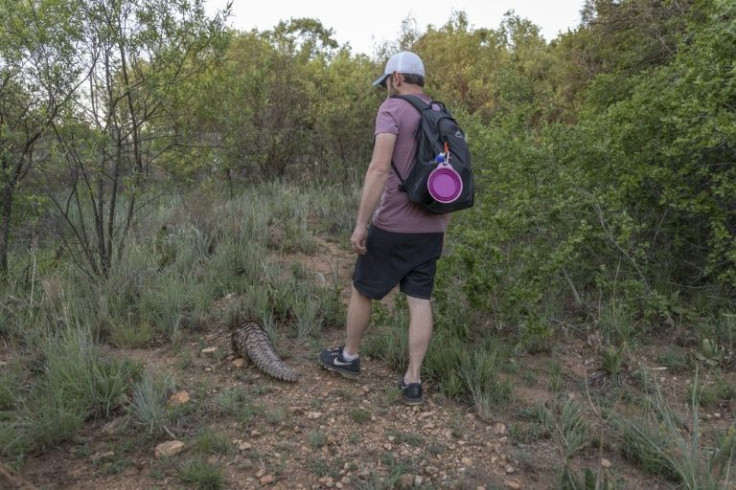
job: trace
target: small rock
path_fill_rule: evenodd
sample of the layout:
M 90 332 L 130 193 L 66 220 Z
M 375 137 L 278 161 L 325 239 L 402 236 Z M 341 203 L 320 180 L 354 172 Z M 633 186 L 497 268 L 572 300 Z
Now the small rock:
M 322 413 L 320 412 L 307 412 L 307 418 L 313 420 L 320 418 L 322 415 Z
M 601 461 L 601 466 L 604 468 L 609 468 L 613 465 L 612 464 L 608 459 L 603 458 Z
M 414 478 L 414 486 L 416 487 L 420 487 L 425 479 L 422 476 L 418 475 L 417 474 Z
M 238 445 L 238 449 L 241 451 L 244 451 L 252 449 L 252 444 L 248 442 L 243 442 Z
M 493 425 L 493 433 L 497 435 L 504 435 L 507 433 L 507 429 L 505 425 L 501 423 L 497 423 Z
M 232 361 L 232 363 L 234 367 L 239 368 L 243 367 L 245 363 L 245 359 L 241 358 L 237 358 Z
M 504 485 L 508 488 L 515 490 L 518 490 L 522 488 L 521 484 L 515 481 L 509 480 L 508 480 L 504 482 Z
M 259 479 L 259 483 L 263 486 L 268 485 L 274 483 L 275 479 L 273 475 L 268 474 L 263 476 Z
M 202 355 L 211 355 L 215 353 L 218 349 L 217 347 L 208 347 L 202 349 L 201 352 Z
M 722 414 L 721 413 L 717 413 L 717 412 L 713 414 L 713 417 L 716 419 L 720 419 L 722 415 L 720 415 Z
M 409 474 L 405 474 L 400 477 L 399 487 L 402 488 L 411 488 L 414 484 L 414 476 Z
M 468 466 L 472 465 L 472 459 L 469 457 L 463 457 L 461 461 L 463 465 Z
M 328 476 L 323 476 L 325 477 L 322 477 L 317 481 L 326 487 L 330 488 L 334 486 L 334 482 L 333 478 Z
M 177 440 L 173 440 L 162 443 L 156 446 L 155 451 L 155 455 L 158 457 L 170 457 L 175 455 L 182 451 L 184 447 L 184 443 Z
M 190 401 L 190 397 L 187 391 L 178 391 L 171 395 L 169 399 L 169 402 L 174 405 L 179 405 L 184 404 Z
M 95 453 L 91 458 L 92 462 L 94 463 L 103 459 L 109 458 L 113 457 L 115 453 L 112 451 L 107 451 L 105 452 L 99 453 Z
M 515 472 L 515 470 L 511 465 L 507 465 L 505 468 L 505 472 L 508 474 L 511 474 Z

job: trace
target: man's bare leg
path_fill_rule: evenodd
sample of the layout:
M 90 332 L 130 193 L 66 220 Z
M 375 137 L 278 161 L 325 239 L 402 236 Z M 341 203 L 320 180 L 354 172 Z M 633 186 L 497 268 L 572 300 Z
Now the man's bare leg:
M 407 296 L 409 308 L 410 317 L 408 337 L 409 363 L 404 379 L 406 383 L 416 383 L 420 382 L 421 367 L 431 341 L 433 326 L 433 320 L 431 304 L 430 300 L 415 298 Z
M 343 351 L 349 355 L 357 355 L 359 350 L 364 333 L 369 323 L 372 309 L 372 300 L 356 290 L 353 285 L 347 312 L 346 327 L 347 332 L 346 337 L 346 342 Z

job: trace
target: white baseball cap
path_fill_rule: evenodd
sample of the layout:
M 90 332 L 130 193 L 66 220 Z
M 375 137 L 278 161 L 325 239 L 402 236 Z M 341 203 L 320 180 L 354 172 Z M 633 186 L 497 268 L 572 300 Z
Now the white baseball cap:
M 425 73 L 424 65 L 421 59 L 414 53 L 405 51 L 393 55 L 389 59 L 385 67 L 384 74 L 373 82 L 374 87 L 375 86 L 383 85 L 387 77 L 396 72 L 404 74 L 418 75 L 424 77 Z

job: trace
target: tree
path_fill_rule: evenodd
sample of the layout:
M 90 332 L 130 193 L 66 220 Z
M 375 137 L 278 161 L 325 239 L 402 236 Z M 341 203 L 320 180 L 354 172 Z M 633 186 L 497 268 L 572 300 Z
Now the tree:
M 75 56 L 74 43 L 80 34 L 75 2 L 66 2 L 55 0 L 0 0 L 0 229 L 0 277 L 7 273 L 13 211 L 19 188 L 34 163 L 40 159 L 34 150 L 53 122 L 67 105 L 84 77 L 84 73 Z
M 83 56 L 84 71 L 89 74 L 84 91 L 78 92 L 73 109 L 66 113 L 63 121 L 53 121 L 59 150 L 69 167 L 66 193 L 49 196 L 67 223 L 74 239 L 64 238 L 77 263 L 92 275 L 107 276 L 116 259 L 122 255 L 126 236 L 133 224 L 152 169 L 163 155 L 177 150 L 183 138 L 173 123 L 179 116 L 171 102 L 178 90 L 185 89 L 216 55 L 222 32 L 222 17 L 208 19 L 204 12 L 204 0 L 80 0 L 78 7 L 82 36 L 75 47 Z

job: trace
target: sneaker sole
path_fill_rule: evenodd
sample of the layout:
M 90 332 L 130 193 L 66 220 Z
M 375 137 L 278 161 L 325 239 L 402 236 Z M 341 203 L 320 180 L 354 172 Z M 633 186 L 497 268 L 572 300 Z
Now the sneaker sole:
M 410 406 L 415 406 L 423 404 L 423 399 L 415 400 L 404 398 L 403 401 L 405 405 Z
M 340 369 L 330 365 L 323 363 L 321 359 L 318 359 L 320 364 L 324 369 L 335 372 L 347 378 L 354 379 L 360 376 L 360 373 L 356 373 Z

